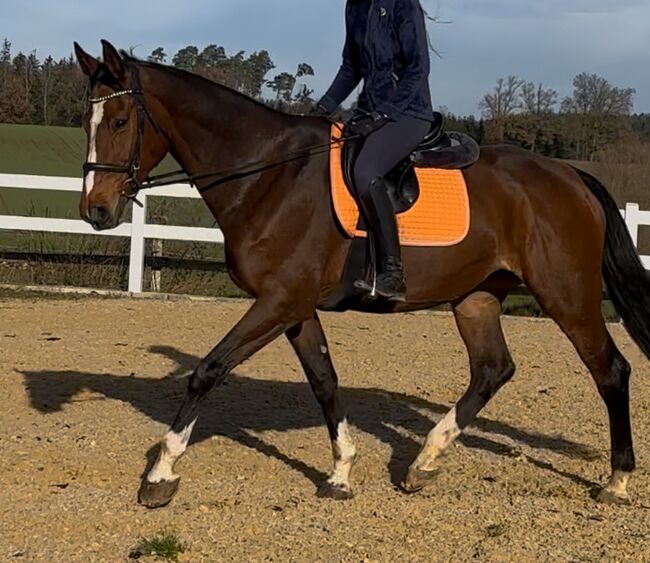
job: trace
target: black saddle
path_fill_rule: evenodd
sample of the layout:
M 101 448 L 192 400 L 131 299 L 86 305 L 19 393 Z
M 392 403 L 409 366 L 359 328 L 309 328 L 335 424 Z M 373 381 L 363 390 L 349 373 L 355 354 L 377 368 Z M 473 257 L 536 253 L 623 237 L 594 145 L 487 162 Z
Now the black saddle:
M 458 132 L 444 132 L 444 118 L 442 114 L 435 112 L 431 129 L 416 150 L 402 161 L 392 170 L 385 177 L 390 199 L 396 214 L 405 212 L 417 202 L 420 192 L 419 184 L 415 171 L 415 167 L 450 169 L 463 169 L 469 167 L 477 161 L 480 155 L 480 149 L 477 143 L 469 136 Z M 344 143 L 342 158 L 343 173 L 349 190 L 354 198 L 353 170 L 354 164 L 363 144 L 363 139 L 353 139 Z

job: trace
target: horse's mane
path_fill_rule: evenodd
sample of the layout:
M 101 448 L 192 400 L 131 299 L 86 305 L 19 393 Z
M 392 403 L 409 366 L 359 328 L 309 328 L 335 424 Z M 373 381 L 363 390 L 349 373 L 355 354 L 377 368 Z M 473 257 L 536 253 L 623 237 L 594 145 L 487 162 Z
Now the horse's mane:
M 157 70 L 177 77 L 184 81 L 192 84 L 192 88 L 204 91 L 206 95 L 215 95 L 215 93 L 225 94 L 238 97 L 248 102 L 256 105 L 259 109 L 263 109 L 281 116 L 291 116 L 291 114 L 273 108 L 249 96 L 230 87 L 207 78 L 195 73 L 167 65 L 140 59 L 124 51 L 120 51 L 126 65 L 133 65 Z

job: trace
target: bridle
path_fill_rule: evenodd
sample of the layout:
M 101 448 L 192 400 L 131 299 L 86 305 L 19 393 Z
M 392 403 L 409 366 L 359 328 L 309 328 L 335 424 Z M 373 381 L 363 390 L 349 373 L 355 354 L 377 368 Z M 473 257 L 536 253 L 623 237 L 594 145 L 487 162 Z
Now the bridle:
M 331 138 L 329 142 L 315 145 L 284 154 L 280 160 L 272 161 L 261 160 L 250 162 L 228 169 L 196 175 L 190 175 L 183 169 L 154 176 L 149 176 L 142 181 L 139 180 L 145 124 L 148 119 L 155 131 L 169 142 L 169 137 L 157 123 L 144 103 L 144 93 L 137 68 L 131 64 L 132 88 L 120 90 L 113 87 L 114 92 L 105 96 L 89 99 L 90 104 L 102 103 L 123 96 L 133 96 L 136 102 L 137 122 L 137 132 L 134 146 L 128 164 L 103 163 L 86 161 L 83 166 L 84 176 L 92 171 L 106 173 L 127 174 L 125 186 L 120 195 L 142 207 L 142 203 L 137 200 L 137 195 L 141 190 L 181 183 L 196 185 L 197 181 L 217 178 L 198 190 L 202 193 L 219 185 L 248 177 L 287 163 L 329 152 L 333 146 L 341 144 L 346 141 L 356 139 L 358 135 L 346 136 L 341 128 L 342 137 L 338 138 Z M 333 121 L 331 122 L 340 128 L 339 124 Z
M 102 103 L 123 96 L 133 96 L 136 102 L 136 108 L 137 130 L 135 142 L 128 165 L 122 164 L 91 162 L 86 161 L 83 165 L 84 177 L 91 171 L 96 172 L 126 174 L 128 177 L 121 195 L 137 204 L 142 205 L 136 198 L 139 191 L 144 188 L 144 183 L 138 179 L 142 156 L 142 149 L 144 134 L 145 120 L 148 119 L 158 134 L 166 136 L 146 107 L 144 101 L 144 93 L 141 86 L 139 75 L 135 67 L 131 67 L 132 89 L 116 90 L 112 93 L 105 96 L 89 99 L 90 104 Z

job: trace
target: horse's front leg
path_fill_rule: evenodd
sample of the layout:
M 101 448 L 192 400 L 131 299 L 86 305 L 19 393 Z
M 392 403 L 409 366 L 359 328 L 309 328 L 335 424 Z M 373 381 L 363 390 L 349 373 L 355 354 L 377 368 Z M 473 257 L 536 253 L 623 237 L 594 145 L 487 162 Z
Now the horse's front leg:
M 293 327 L 287 332 L 287 336 L 300 360 L 315 395 L 322 408 L 330 435 L 334 460 L 333 470 L 327 481 L 319 488 L 318 495 L 339 500 L 352 499 L 353 493 L 350 482 L 350 474 L 357 456 L 355 446 L 352 440 L 345 414 L 340 397 L 337 376 L 331 360 L 327 343 L 319 318 L 315 313 L 313 318 Z
M 178 489 L 180 478 L 174 471 L 174 465 L 186 450 L 192 430 L 197 418 L 198 404 L 216 384 L 221 384 L 230 371 L 284 332 L 290 327 L 305 319 L 286 301 L 275 296 L 267 299 L 259 298 L 245 315 L 216 347 L 202 361 L 190 377 L 186 396 L 169 430 L 160 444 L 160 452 L 156 463 L 143 480 L 138 495 L 140 503 L 150 508 L 162 507 L 169 503 Z

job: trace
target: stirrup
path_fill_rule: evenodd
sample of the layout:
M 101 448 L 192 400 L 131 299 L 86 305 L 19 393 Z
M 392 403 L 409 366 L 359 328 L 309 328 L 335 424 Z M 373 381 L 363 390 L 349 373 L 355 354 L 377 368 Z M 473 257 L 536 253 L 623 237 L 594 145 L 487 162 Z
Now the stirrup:
M 406 287 L 403 275 L 401 277 L 398 287 L 385 287 L 382 283 L 381 277 L 390 276 L 390 273 L 384 272 L 378 275 L 375 272 L 370 283 L 367 279 L 361 279 L 357 280 L 353 283 L 353 287 L 361 291 L 366 294 L 366 298 L 370 300 L 375 300 L 379 298 L 389 301 L 400 302 L 406 302 Z

